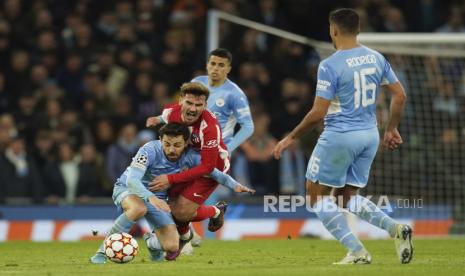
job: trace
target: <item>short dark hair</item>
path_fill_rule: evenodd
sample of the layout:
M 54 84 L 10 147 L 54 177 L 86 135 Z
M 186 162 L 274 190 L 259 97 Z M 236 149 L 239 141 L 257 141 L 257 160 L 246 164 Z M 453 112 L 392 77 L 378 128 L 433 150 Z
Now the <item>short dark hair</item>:
M 360 27 L 359 16 L 357 12 L 355 10 L 347 8 L 341 8 L 330 12 L 329 17 L 329 22 L 336 25 L 340 28 L 343 33 L 350 34 L 358 34 L 359 32 Z
M 188 140 L 190 136 L 190 132 L 187 126 L 183 124 L 177 123 L 169 123 L 160 128 L 159 133 L 161 139 L 164 135 L 169 136 L 177 136 L 182 135 L 184 139 L 184 140 Z
M 218 48 L 212 51 L 208 54 L 207 61 L 209 60 L 211 56 L 217 56 L 222 58 L 226 58 L 229 62 L 231 65 L 232 63 L 232 56 L 231 52 L 226 49 L 222 48 Z
M 205 96 L 207 101 L 208 98 L 210 93 L 207 87 L 204 85 L 200 83 L 196 82 L 187 82 L 189 83 L 185 83 L 181 86 L 181 90 L 180 92 L 181 96 L 185 96 L 187 94 L 192 94 L 196 96 Z

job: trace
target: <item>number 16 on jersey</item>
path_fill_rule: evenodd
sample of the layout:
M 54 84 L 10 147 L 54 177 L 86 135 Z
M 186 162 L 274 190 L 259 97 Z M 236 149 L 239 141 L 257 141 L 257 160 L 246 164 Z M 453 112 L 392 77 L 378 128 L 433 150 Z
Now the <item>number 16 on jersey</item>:
M 371 75 L 376 73 L 376 67 L 370 67 L 366 68 L 360 70 L 360 72 L 354 70 L 354 90 L 355 88 L 354 101 L 355 109 L 359 108 L 361 101 L 362 107 L 366 107 L 376 102 L 376 93 L 377 85 L 371 82 L 367 82 L 367 76 Z M 370 96 L 368 92 L 372 92 Z

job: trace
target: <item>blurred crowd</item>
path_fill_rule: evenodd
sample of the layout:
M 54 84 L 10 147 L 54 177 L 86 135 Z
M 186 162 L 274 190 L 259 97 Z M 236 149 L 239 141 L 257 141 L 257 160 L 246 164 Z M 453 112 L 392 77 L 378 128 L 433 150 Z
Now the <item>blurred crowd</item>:
M 176 92 L 180 85 L 205 72 L 206 40 L 206 15 L 210 7 L 320 40 L 328 40 L 327 14 L 333 9 L 341 6 L 356 8 L 362 19 L 362 31 L 387 32 L 430 31 L 445 32 L 464 32 L 464 2 L 458 1 L 421 0 L 416 1 L 360 0 L 345 1 L 269 0 L 248 1 L 244 0 L 145 0 L 123 1 L 59 0 L 2 0 L 0 11 L 0 203 L 11 197 L 27 198 L 35 202 L 56 203 L 90 203 L 94 197 L 110 197 L 115 179 L 121 174 L 140 145 L 157 137 L 153 130 L 144 128 L 146 118 L 160 113 L 165 104 L 175 101 Z M 233 69 L 230 76 L 244 91 L 249 99 L 255 123 L 255 133 L 234 155 L 233 175 L 240 181 L 257 189 L 259 194 L 275 193 L 302 194 L 306 162 L 321 129 L 309 133 L 301 144 L 286 152 L 280 161 L 272 160 L 270 153 L 277 140 L 300 121 L 312 105 L 317 67 L 320 59 L 314 49 L 221 21 L 220 28 L 220 45 L 233 53 Z M 451 103 L 445 91 L 445 101 L 434 101 L 434 108 L 459 113 L 461 103 Z M 460 133 L 442 134 L 445 139 L 463 139 Z

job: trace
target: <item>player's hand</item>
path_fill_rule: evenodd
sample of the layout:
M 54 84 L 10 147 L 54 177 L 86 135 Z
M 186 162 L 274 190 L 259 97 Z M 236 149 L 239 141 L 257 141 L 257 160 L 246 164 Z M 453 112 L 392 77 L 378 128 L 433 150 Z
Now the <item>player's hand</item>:
M 149 201 L 156 209 L 161 210 L 168 212 L 171 212 L 170 205 L 169 207 L 168 203 L 163 200 L 158 198 L 155 196 L 151 196 L 150 198 L 149 196 Z
M 161 123 L 161 121 L 159 117 L 149 117 L 148 119 L 147 117 L 146 123 L 146 127 L 154 127 Z
M 168 181 L 168 176 L 164 174 L 165 175 L 162 175 L 158 176 L 151 181 L 149 185 L 149 190 L 153 192 L 157 192 L 165 190 L 169 188 L 170 186 L 169 179 Z
M 295 142 L 295 139 L 290 137 L 291 136 L 287 136 L 281 140 L 274 148 L 272 153 L 275 159 L 280 159 L 282 151 L 283 151 Z
M 399 145 L 403 143 L 403 142 L 402 138 L 397 129 L 398 128 L 393 128 L 395 129 L 387 130 L 385 131 L 383 142 L 383 146 L 391 150 L 392 150 L 396 149 Z
M 243 185 L 240 184 L 236 186 L 234 190 L 237 193 L 247 193 L 254 194 L 255 192 L 255 190 L 247 187 Z

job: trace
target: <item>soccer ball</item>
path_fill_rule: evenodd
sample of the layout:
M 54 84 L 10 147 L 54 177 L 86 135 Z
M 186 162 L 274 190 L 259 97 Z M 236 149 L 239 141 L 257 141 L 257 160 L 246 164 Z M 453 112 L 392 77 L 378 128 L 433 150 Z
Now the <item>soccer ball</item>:
M 106 238 L 104 242 L 106 256 L 112 261 L 118 263 L 126 263 L 132 261 L 135 257 L 137 255 L 139 246 L 136 240 L 130 234 L 124 233 L 115 233 Z

